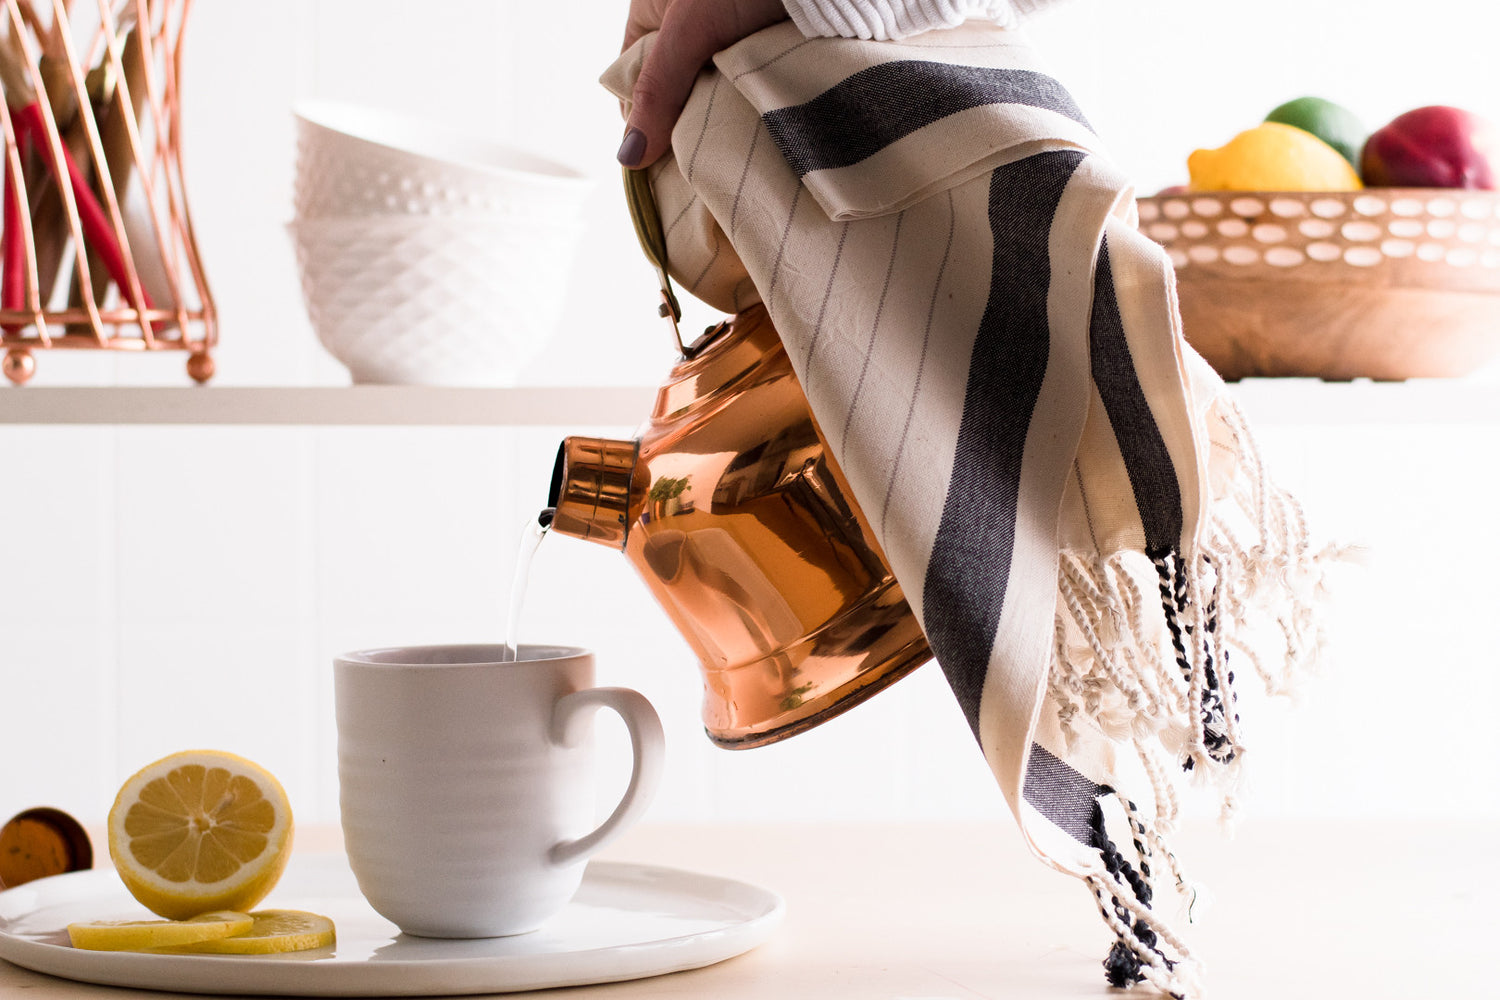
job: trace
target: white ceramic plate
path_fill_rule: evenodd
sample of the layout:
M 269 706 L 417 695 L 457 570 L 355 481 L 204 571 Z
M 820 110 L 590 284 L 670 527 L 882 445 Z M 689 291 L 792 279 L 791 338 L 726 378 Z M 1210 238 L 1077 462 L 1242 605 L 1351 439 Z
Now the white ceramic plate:
M 742 953 L 765 941 L 783 918 L 782 898 L 757 886 L 703 874 L 636 864 L 597 862 L 589 864 L 581 889 L 569 907 L 537 932 L 514 937 L 476 940 L 436 940 L 405 936 L 366 904 L 342 855 L 295 855 L 266 907 L 312 910 L 334 919 L 338 940 L 333 948 L 278 956 L 160 955 L 76 950 L 68 943 L 66 924 L 80 920 L 150 918 L 110 870 L 94 870 L 49 878 L 0 892 L 0 958 L 34 971 L 91 983 L 184 992 L 297 996 L 415 996 L 517 991 L 627 980 L 706 966 Z

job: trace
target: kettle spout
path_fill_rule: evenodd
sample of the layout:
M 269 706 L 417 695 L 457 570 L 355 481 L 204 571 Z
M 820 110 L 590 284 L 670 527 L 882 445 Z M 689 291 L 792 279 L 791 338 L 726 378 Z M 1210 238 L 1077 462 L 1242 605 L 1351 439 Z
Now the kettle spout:
M 565 438 L 560 444 L 552 476 L 548 505 L 555 509 L 549 530 L 621 550 L 625 547 L 632 506 L 632 484 L 635 477 L 639 442 L 575 436 Z

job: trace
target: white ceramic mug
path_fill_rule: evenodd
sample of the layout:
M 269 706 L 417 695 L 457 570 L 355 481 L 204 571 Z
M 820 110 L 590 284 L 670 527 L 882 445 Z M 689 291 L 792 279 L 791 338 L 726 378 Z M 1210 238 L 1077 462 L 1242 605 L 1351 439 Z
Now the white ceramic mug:
M 594 687 L 594 654 L 574 647 L 521 645 L 516 661 L 507 662 L 501 645 L 441 645 L 378 649 L 349 653 L 334 659 L 342 827 L 349 861 L 362 893 L 374 909 L 411 935 L 452 938 L 491 937 L 529 932 L 566 906 L 580 885 L 586 858 L 640 817 L 658 785 L 665 751 L 660 719 L 642 694 L 625 688 Z M 631 735 L 634 764 L 629 784 L 614 812 L 596 828 L 591 717 L 600 706 L 619 712 Z

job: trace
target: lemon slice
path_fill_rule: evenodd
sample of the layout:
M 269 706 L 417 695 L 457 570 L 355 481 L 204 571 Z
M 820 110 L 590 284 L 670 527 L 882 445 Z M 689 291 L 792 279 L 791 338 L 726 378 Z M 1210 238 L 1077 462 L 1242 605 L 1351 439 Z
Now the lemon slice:
M 152 949 L 174 953 L 251 955 L 303 951 L 330 946 L 335 943 L 335 926 L 329 918 L 309 912 L 292 910 L 263 910 L 252 913 L 253 925 L 248 931 L 232 936 L 202 941 L 175 947 Z
M 108 816 L 108 847 L 116 869 L 130 893 L 153 913 L 182 921 L 213 910 L 248 911 L 272 890 L 287 863 L 293 823 L 289 801 L 279 782 L 258 764 L 221 751 L 184 751 L 152 763 L 125 781 Z
M 196 944 L 252 931 L 254 924 L 252 916 L 241 912 L 219 911 L 202 914 L 189 920 L 135 920 L 79 922 L 68 925 L 69 938 L 75 948 L 103 951 L 135 951 Z

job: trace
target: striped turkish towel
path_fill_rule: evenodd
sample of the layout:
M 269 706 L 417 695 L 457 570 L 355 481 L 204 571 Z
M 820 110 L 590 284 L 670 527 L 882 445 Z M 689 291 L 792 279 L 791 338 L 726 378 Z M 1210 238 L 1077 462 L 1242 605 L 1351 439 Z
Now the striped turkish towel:
M 1153 904 L 1153 879 L 1187 885 L 1166 842 L 1178 813 L 1176 785 L 1185 770 L 1220 779 L 1227 808 L 1244 747 L 1233 685 L 1232 650 L 1275 687 L 1316 651 L 1317 623 L 1304 597 L 1321 573 L 1294 501 L 1267 481 L 1244 423 L 1215 376 L 1180 337 L 1172 269 L 1161 248 L 1136 232 L 1133 194 L 1072 99 L 1017 32 L 976 22 L 898 42 L 806 38 L 784 22 L 721 52 L 701 76 L 673 135 L 673 154 L 651 173 L 675 279 L 712 306 L 732 312 L 763 301 L 781 335 L 818 422 L 916 614 L 1031 849 L 1048 864 L 1085 880 L 1116 939 L 1105 966 L 1113 985 L 1147 981 L 1171 995 L 1198 992 L 1197 963 Z M 651 38 L 644 39 L 605 73 L 604 84 L 625 100 Z M 1269 628 L 1253 629 L 1258 608 Z

